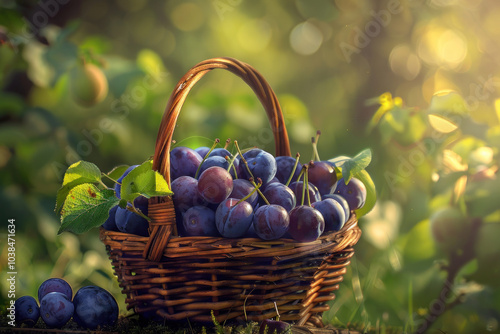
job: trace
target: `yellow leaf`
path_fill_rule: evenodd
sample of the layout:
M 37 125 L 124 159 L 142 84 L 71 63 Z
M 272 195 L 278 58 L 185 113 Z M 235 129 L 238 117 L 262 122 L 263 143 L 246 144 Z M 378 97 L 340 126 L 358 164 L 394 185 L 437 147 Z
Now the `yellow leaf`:
M 436 130 L 442 133 L 450 133 L 454 131 L 459 127 L 447 119 L 446 119 L 441 116 L 433 114 L 429 114 L 428 117 L 430 125 Z

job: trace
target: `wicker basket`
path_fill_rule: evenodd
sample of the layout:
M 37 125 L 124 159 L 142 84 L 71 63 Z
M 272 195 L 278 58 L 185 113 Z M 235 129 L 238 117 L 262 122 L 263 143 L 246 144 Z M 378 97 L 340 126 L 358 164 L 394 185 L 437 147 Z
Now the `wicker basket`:
M 258 321 L 275 317 L 279 312 L 280 320 L 292 322 L 298 325 L 310 325 L 322 328 L 321 314 L 329 309 L 327 302 L 335 298 L 334 291 L 338 289 L 354 252 L 352 247 L 358 242 L 361 233 L 354 213 L 341 231 L 325 234 L 314 242 L 300 243 L 290 239 L 269 241 L 253 238 L 230 239 L 221 237 L 178 237 L 176 230 L 175 209 L 171 197 L 149 199 L 150 237 L 144 237 L 101 229 L 100 238 L 105 245 L 129 308 L 140 314 L 156 314 L 169 321 L 187 319 L 202 322 L 211 321 L 212 310 L 218 321 L 235 320 Z M 276 96 L 264 78 L 251 66 L 231 58 L 214 58 L 202 62 L 193 67 L 178 83 L 168 102 L 158 133 L 153 168 L 161 173 L 170 185 L 169 152 L 176 121 L 183 103 L 193 85 L 206 73 L 217 68 L 226 69 L 240 77 L 251 87 L 260 100 L 266 111 L 274 134 L 276 155 L 290 155 L 288 138 L 282 113 Z

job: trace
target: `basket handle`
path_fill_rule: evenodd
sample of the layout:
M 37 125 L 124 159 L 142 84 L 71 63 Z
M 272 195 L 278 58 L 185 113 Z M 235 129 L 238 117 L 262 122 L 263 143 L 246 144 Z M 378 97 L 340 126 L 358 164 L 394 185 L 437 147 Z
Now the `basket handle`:
M 190 90 L 198 80 L 211 70 L 219 68 L 228 70 L 241 78 L 250 86 L 261 102 L 265 109 L 274 135 L 276 156 L 290 156 L 289 141 L 281 108 L 275 94 L 263 76 L 251 66 L 235 59 L 223 57 L 209 59 L 198 63 L 185 74 L 177 84 L 169 99 L 159 128 L 153 160 L 153 170 L 159 171 L 165 178 L 169 186 L 171 185 L 170 174 L 170 148 L 176 123 L 182 106 Z M 154 197 L 149 200 L 150 231 L 150 235 L 143 252 L 143 257 L 156 262 L 160 261 L 171 236 L 177 234 L 176 228 L 175 209 L 171 197 Z
M 157 170 L 163 175 L 170 187 L 170 150 L 174 129 L 182 106 L 189 92 L 196 82 L 207 73 L 212 70 L 218 68 L 227 70 L 235 74 L 244 80 L 252 89 L 259 99 L 266 111 L 273 133 L 275 141 L 275 150 L 276 156 L 291 156 L 290 152 L 289 141 L 281 108 L 274 92 L 262 75 L 250 65 L 229 57 L 222 57 L 205 60 L 199 63 L 190 69 L 181 79 L 178 83 L 169 99 L 159 128 L 153 160 L 153 170 Z

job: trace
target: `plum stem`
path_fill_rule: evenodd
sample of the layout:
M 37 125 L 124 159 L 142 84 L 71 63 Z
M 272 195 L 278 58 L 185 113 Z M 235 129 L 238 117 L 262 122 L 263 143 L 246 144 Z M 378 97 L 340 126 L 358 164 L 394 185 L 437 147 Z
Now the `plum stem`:
M 135 207 L 132 202 L 130 202 L 128 203 L 132 206 L 127 206 L 127 209 L 132 212 L 139 215 L 140 216 L 145 219 L 149 222 L 152 220 L 147 216 L 143 214 L 141 210 Z
M 245 165 L 248 172 L 251 177 L 253 178 L 253 175 L 251 171 L 245 158 L 244 158 L 242 153 L 239 147 L 237 140 L 235 140 L 234 143 L 236 147 L 238 153 L 241 157 L 241 160 L 244 164 Z
M 299 179 L 300 181 L 300 176 L 304 175 L 303 176 L 303 181 L 302 192 L 301 205 L 304 205 L 305 195 L 305 191 L 306 185 L 305 185 L 308 165 L 304 165 L 302 168 L 301 172 L 299 175 L 298 181 Z
M 99 184 L 103 186 L 105 190 L 106 189 L 112 190 L 112 188 L 108 187 L 100 178 L 99 183 Z M 117 183 L 118 183 L 118 182 L 110 178 L 112 180 Z
M 308 206 L 311 206 L 311 204 L 309 190 L 308 173 L 308 168 L 313 164 L 312 160 L 307 166 L 306 164 L 306 171 L 304 175 L 305 180 L 305 184 L 304 186 L 308 189 L 306 189 L 308 204 Z
M 268 205 L 270 205 L 270 203 L 264 195 L 260 190 L 259 187 L 261 187 L 257 185 L 253 179 L 253 176 L 250 180 L 250 181 L 254 186 L 256 190 L 261 197 L 265 202 Z M 262 184 L 262 180 L 259 178 L 260 183 Z
M 239 147 L 237 140 L 235 140 L 234 143 L 236 147 L 238 153 L 241 157 L 241 160 L 244 164 L 250 176 L 250 181 L 254 186 L 259 194 L 263 199 L 266 203 L 268 205 L 270 204 L 266 197 L 264 195 L 257 186 L 254 180 L 254 178 L 253 174 L 250 169 L 246 160 L 243 156 L 243 155 Z M 260 180 L 259 178 L 260 182 L 263 182 Z
M 290 183 L 292 179 L 298 165 L 300 156 L 299 152 L 297 152 L 296 157 L 295 163 L 291 173 L 285 185 L 288 186 Z
M 194 178 L 197 179 L 200 170 L 203 163 L 208 157 L 210 154 L 215 148 L 220 141 L 219 137 L 218 139 L 217 137 L 214 142 L 214 143 L 210 149 L 203 158 L 196 171 Z
M 121 184 L 120 185 L 122 184 L 116 180 L 112 178 L 108 175 L 106 173 L 102 172 L 101 175 L 102 176 L 106 177 L 107 178 L 117 184 Z M 101 179 L 101 184 L 105 185 L 107 187 L 102 181 Z
M 316 137 L 312 137 L 311 140 L 313 148 L 313 153 L 312 160 L 321 161 L 319 155 L 317 148 L 317 144 L 319 140 L 320 134 L 321 136 L 321 131 L 319 130 L 317 130 L 316 135 Z
M 229 145 L 231 141 L 230 137 L 229 139 L 228 137 L 225 142 L 224 149 L 228 149 L 227 148 Z
M 236 158 L 239 153 L 237 153 L 231 158 L 230 158 L 227 156 L 225 156 L 225 158 L 229 163 L 229 167 L 228 165 L 227 171 L 229 172 L 231 168 L 233 169 L 235 177 L 235 179 L 238 179 L 237 171 L 235 165 L 234 167 L 234 162 Z
M 242 202 L 249 198 L 257 191 L 258 191 L 258 188 L 260 188 L 262 184 L 262 180 L 260 178 L 258 184 L 255 184 L 255 183 L 252 177 L 251 181 L 254 185 L 254 189 L 248 194 L 237 202 L 236 205 L 237 205 Z

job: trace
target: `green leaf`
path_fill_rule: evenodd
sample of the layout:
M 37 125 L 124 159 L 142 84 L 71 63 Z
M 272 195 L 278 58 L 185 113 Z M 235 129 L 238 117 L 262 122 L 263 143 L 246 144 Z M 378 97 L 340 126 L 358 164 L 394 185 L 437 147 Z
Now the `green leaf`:
M 465 200 L 467 205 L 469 217 L 485 217 L 498 210 L 498 203 L 495 199 L 500 198 L 500 179 L 496 178 L 483 181 L 472 182 L 468 183 L 465 195 Z
M 106 174 L 107 177 L 104 178 L 104 180 L 109 179 L 115 180 L 115 181 L 119 179 L 123 174 L 130 166 L 126 165 L 119 165 L 121 166 L 117 166 L 107 173 Z M 113 184 L 110 186 L 114 186 L 114 182 Z
M 354 157 L 344 162 L 342 166 L 342 175 L 346 184 L 347 184 L 352 177 L 356 174 L 363 170 L 370 164 L 371 160 L 371 149 L 365 149 Z
M 56 198 L 56 205 L 55 212 L 59 213 L 70 191 L 75 187 L 82 184 L 89 183 L 98 183 L 101 179 L 101 173 L 98 167 L 91 163 L 84 161 L 79 161 L 69 166 L 64 176 L 63 183 L 62 187 L 58 191 Z
M 84 180 L 82 183 L 90 183 L 99 182 L 101 178 L 101 172 L 98 167 L 94 164 L 89 162 L 83 161 L 79 161 L 69 166 L 64 176 L 63 182 L 63 186 L 78 179 Z
M 163 176 L 156 171 L 152 171 L 152 161 L 149 160 L 134 169 L 122 180 L 121 193 L 121 198 L 131 202 L 137 197 L 142 195 L 148 198 L 155 196 L 169 196 L 173 194 Z
M 430 102 L 429 111 L 435 112 L 438 111 L 445 111 L 456 114 L 465 114 L 469 113 L 469 108 L 466 102 L 462 96 L 456 92 L 451 90 L 444 90 L 434 94 Z
M 361 170 L 353 176 L 358 179 L 365 185 L 367 191 L 367 195 L 364 206 L 359 209 L 355 211 L 356 215 L 358 219 L 366 214 L 372 210 L 375 205 L 377 199 L 376 188 L 374 183 L 369 174 L 366 170 Z
M 124 209 L 127 208 L 128 203 L 127 200 L 123 199 L 121 199 L 118 204 L 119 206 L 120 207 Z
M 109 189 L 99 190 L 94 184 L 85 183 L 77 186 L 71 189 L 62 209 L 61 224 L 58 234 L 67 231 L 75 233 L 83 233 L 94 227 L 97 227 L 103 224 L 109 216 L 109 210 L 113 207 L 118 204 L 120 200 L 116 197 L 114 191 Z
M 416 224 L 408 233 L 406 237 L 406 243 L 403 251 L 405 258 L 414 261 L 420 261 L 432 258 L 435 254 L 435 247 L 433 239 L 431 234 L 430 223 L 429 218 Z

